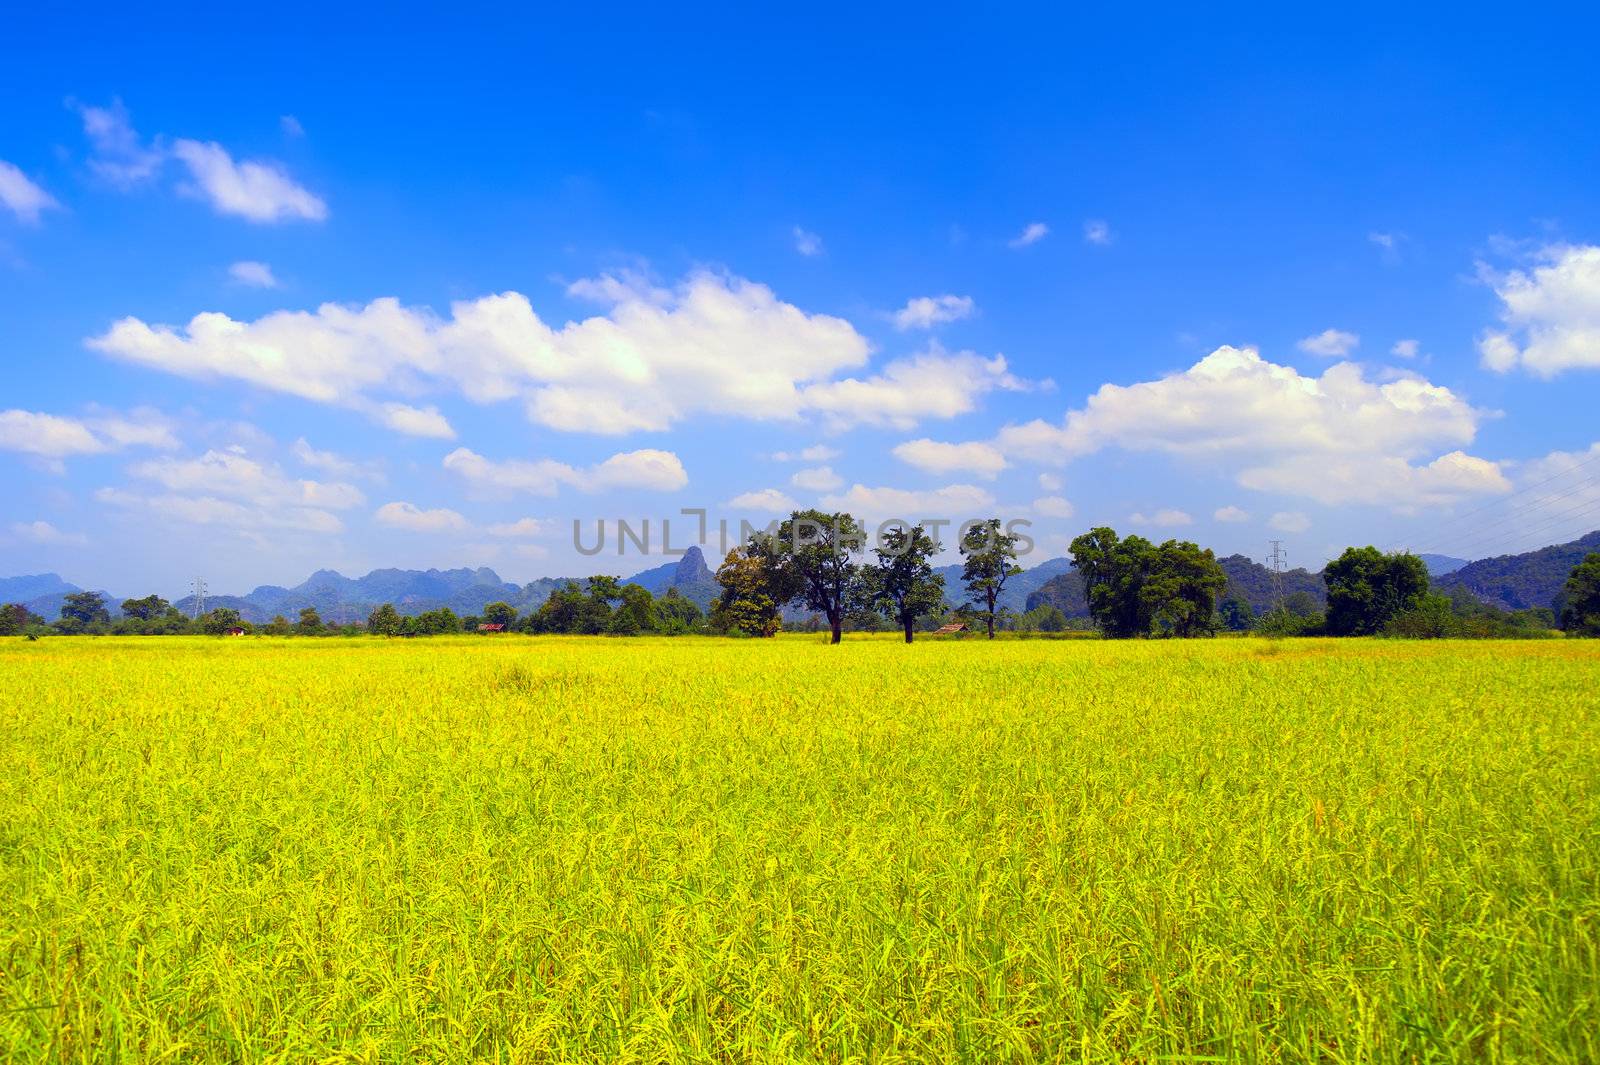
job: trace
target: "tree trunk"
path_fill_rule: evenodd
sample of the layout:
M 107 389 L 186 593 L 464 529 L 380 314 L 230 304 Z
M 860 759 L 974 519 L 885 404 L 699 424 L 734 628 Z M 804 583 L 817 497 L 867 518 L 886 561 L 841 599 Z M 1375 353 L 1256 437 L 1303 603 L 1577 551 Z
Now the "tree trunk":
M 995 616 L 992 610 L 986 615 L 987 637 L 992 640 L 995 634 Z
M 903 622 L 905 642 L 910 645 L 913 641 L 914 620 L 908 619 Z
M 842 639 L 842 615 L 835 615 L 829 617 L 831 628 L 830 644 L 839 644 Z

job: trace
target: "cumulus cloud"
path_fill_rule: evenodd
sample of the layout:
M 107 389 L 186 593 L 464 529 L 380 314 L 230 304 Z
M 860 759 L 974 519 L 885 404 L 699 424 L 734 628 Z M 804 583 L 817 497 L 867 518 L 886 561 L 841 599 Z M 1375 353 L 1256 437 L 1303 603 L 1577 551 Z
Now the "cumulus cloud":
M 1098 219 L 1086 220 L 1083 227 L 1084 240 L 1088 243 L 1101 246 L 1112 244 L 1114 238 L 1109 225 L 1106 221 Z
M 1275 512 L 1268 521 L 1268 526 L 1277 531 L 1294 534 L 1303 533 L 1311 527 L 1312 523 L 1309 517 L 1302 512 Z
M 975 310 L 975 304 L 971 297 L 946 294 L 934 297 L 918 297 L 910 299 L 905 306 L 892 314 L 892 320 L 897 330 L 930 329 L 937 325 L 960 320 L 971 316 Z
M 41 546 L 81 546 L 87 544 L 87 537 L 80 533 L 71 533 L 60 530 L 50 523 L 42 520 L 36 520 L 31 522 L 16 522 L 11 524 L 10 529 L 13 538 L 18 541 Z
M 388 402 L 375 407 L 375 415 L 380 423 L 402 434 L 435 439 L 454 439 L 456 434 L 449 421 L 434 407 L 419 408 L 396 402 Z
M 727 506 L 736 510 L 753 511 L 765 513 L 791 513 L 799 508 L 798 502 L 777 488 L 765 488 L 743 493 L 728 501 Z
M 1048 225 L 1042 222 L 1032 222 L 1025 226 L 1023 230 L 1007 244 L 1013 248 L 1021 248 L 1037 243 L 1046 237 L 1050 231 Z
M 53 197 L 15 165 L 0 159 L 0 205 L 11 211 L 19 220 L 30 225 L 37 224 L 43 211 L 60 207 L 59 203 Z
M 935 490 L 907 490 L 890 487 L 871 487 L 856 483 L 845 493 L 823 497 L 821 504 L 831 510 L 841 510 L 872 518 L 903 518 L 908 520 L 979 517 L 994 507 L 996 501 L 990 493 L 977 486 L 960 484 L 946 486 Z
M 1539 264 L 1527 270 L 1513 270 L 1498 276 L 1484 267 L 1482 271 L 1502 303 L 1500 315 L 1504 328 L 1485 332 L 1478 341 L 1483 366 L 1504 374 L 1519 367 L 1546 380 L 1573 369 L 1600 369 L 1600 245 L 1548 247 L 1538 254 Z
M 49 460 L 58 460 L 74 456 L 106 453 L 130 447 L 173 449 L 179 445 L 169 422 L 157 412 L 142 407 L 127 415 L 99 412 L 83 419 L 15 409 L 0 411 L 0 448 Z
M 335 514 L 323 509 L 295 506 L 255 506 L 234 500 L 208 496 L 187 496 L 174 493 L 146 494 L 108 486 L 97 491 L 94 496 L 100 503 L 122 509 L 144 511 L 157 521 L 185 524 L 222 527 L 259 542 L 261 532 L 278 530 L 318 534 L 334 534 L 343 530 L 343 523 Z
M 822 239 L 816 234 L 808 231 L 799 226 L 794 226 L 792 232 L 796 251 L 803 256 L 810 257 L 821 255 L 824 249 Z
M 782 462 L 799 461 L 816 462 L 825 462 L 840 457 L 841 453 L 838 449 L 827 445 L 813 445 L 797 451 L 779 451 L 772 454 L 773 461 Z
M 1060 476 L 1049 472 L 1041 472 L 1037 477 L 1037 483 L 1042 490 L 1053 493 L 1058 492 L 1063 488 L 1064 482 Z
M 1237 506 L 1229 505 L 1216 509 L 1213 514 L 1213 520 L 1225 523 L 1241 523 L 1250 520 L 1250 514 Z
M 688 484 L 687 473 L 675 453 L 654 449 L 645 449 L 617 454 L 594 466 L 579 468 L 551 459 L 493 461 L 466 448 L 458 448 L 443 459 L 443 468 L 463 478 L 476 491 L 486 494 L 502 495 L 522 493 L 554 497 L 562 486 L 588 492 L 622 489 L 674 491 Z
M 1381 383 L 1367 379 L 1358 365 L 1340 362 L 1316 377 L 1264 360 L 1255 350 L 1222 347 L 1182 373 L 1129 386 L 1105 385 L 1058 424 L 1040 420 L 1004 427 L 991 443 L 1006 457 L 1057 466 L 1112 446 L 1135 452 L 1159 452 L 1233 467 L 1236 481 L 1246 487 L 1285 492 L 1331 504 L 1359 502 L 1404 507 L 1507 490 L 1508 484 L 1496 464 L 1461 453 L 1487 415 L 1444 387 L 1407 372 Z
M 1129 516 L 1129 521 L 1135 525 L 1166 528 L 1186 526 L 1193 523 L 1193 517 L 1182 510 L 1170 508 L 1162 508 L 1150 514 L 1136 512 Z
M 791 477 L 791 482 L 795 487 L 810 491 L 822 492 L 831 491 L 841 486 L 843 482 L 842 478 L 829 466 L 801 469 Z
M 455 303 L 447 319 L 387 297 L 359 307 L 325 304 L 313 312 L 277 312 L 249 322 L 213 312 L 198 314 L 183 328 L 124 318 L 86 343 L 111 357 L 197 379 L 227 378 L 319 402 L 363 408 L 400 429 L 448 438 L 443 418 L 407 415 L 380 394 L 447 389 L 478 403 L 521 399 L 531 421 L 559 430 L 610 434 L 667 429 L 694 414 L 711 413 L 760 420 L 790 420 L 820 415 L 831 429 L 860 425 L 909 427 L 922 418 L 964 415 L 990 390 L 1029 387 L 1007 371 L 1005 360 L 931 346 L 919 354 L 889 362 L 876 374 L 846 376 L 869 362 L 870 345 L 848 322 L 783 303 L 766 286 L 701 270 L 670 292 L 611 277 L 584 284 L 584 295 L 610 301 L 609 312 L 552 329 L 535 314 L 526 297 L 514 292 Z
M 525 517 L 512 522 L 490 524 L 485 530 L 492 536 L 506 538 L 530 538 L 543 535 L 549 531 L 547 522 L 531 517 Z
M 175 493 L 241 499 L 265 506 L 277 505 L 326 509 L 347 509 L 363 505 L 366 501 L 363 493 L 353 485 L 343 482 L 326 482 L 288 477 L 277 465 L 253 459 L 239 449 L 207 451 L 196 458 L 166 458 L 143 461 L 130 466 L 128 472 L 136 478 L 152 481 Z
M 1400 339 L 1390 348 L 1390 353 L 1398 358 L 1413 359 L 1417 357 L 1420 351 L 1420 342 L 1415 339 Z
M 379 464 L 368 462 L 360 462 L 346 458 L 334 452 L 315 448 L 302 436 L 291 447 L 291 452 L 300 463 L 309 468 L 318 469 L 338 477 L 360 477 L 377 481 L 384 480 Z
M 233 263 L 229 268 L 229 276 L 236 283 L 250 287 L 270 289 L 279 287 L 279 282 L 268 263 L 247 260 Z
M 999 449 L 991 444 L 979 441 L 951 443 L 922 438 L 904 442 L 894 447 L 891 452 L 903 462 L 933 474 L 970 473 L 986 479 L 994 479 L 1007 465 L 1005 458 Z
M 181 190 L 204 199 L 220 214 L 237 216 L 258 224 L 297 220 L 322 221 L 329 215 L 325 202 L 294 181 L 279 164 L 263 160 L 235 161 L 226 149 L 216 143 L 182 139 L 174 143 L 172 154 L 187 168 L 192 184 L 182 186 Z
M 469 523 L 460 513 L 446 508 L 432 509 L 423 509 L 409 502 L 397 501 L 384 504 L 375 511 L 375 521 L 385 526 L 423 533 L 436 533 L 465 530 Z
M 1065 519 L 1073 516 L 1075 512 L 1074 506 L 1067 499 L 1057 496 L 1047 496 L 1034 500 L 1032 507 L 1033 511 L 1041 516 Z
M 1321 357 L 1342 358 L 1348 355 L 1359 346 L 1359 336 L 1350 332 L 1330 328 L 1317 335 L 1305 338 L 1297 342 L 1297 348 L 1305 353 Z

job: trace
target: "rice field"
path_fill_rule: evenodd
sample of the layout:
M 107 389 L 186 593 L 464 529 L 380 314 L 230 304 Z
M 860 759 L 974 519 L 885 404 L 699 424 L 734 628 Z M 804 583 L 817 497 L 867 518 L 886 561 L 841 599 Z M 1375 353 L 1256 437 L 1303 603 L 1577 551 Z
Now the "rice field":
M 1600 642 L 926 641 L 784 637 L 774 641 L 466 637 L 431 639 L 54 639 L 0 644 L 0 1056 L 9 1061 L 944 1061 L 1600 1061 Z

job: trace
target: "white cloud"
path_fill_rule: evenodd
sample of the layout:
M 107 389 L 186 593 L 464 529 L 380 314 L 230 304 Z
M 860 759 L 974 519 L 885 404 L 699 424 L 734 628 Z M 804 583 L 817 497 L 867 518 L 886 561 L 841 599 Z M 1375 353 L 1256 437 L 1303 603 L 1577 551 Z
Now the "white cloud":
M 256 261 L 238 261 L 229 266 L 229 275 L 236 283 L 252 287 L 271 289 L 279 287 L 279 282 L 268 263 Z
M 332 451 L 320 450 L 313 446 L 303 436 L 295 441 L 290 451 L 300 463 L 307 467 L 321 470 L 338 477 L 362 477 L 377 481 L 384 480 L 380 467 L 376 463 L 360 462 L 346 458 Z
M 146 409 L 136 410 L 131 416 L 107 414 L 82 419 L 13 409 L 0 412 L 0 450 L 8 450 L 55 460 L 78 455 L 98 454 L 133 446 L 169 449 L 178 445 L 168 423 L 157 414 Z
M 1330 328 L 1317 335 L 1305 338 L 1297 342 L 1297 348 L 1305 353 L 1321 357 L 1342 358 L 1348 355 L 1359 346 L 1359 335 L 1349 332 Z
M 948 353 L 935 342 L 926 352 L 887 363 L 881 374 L 865 379 L 850 378 L 808 386 L 801 397 L 806 408 L 823 413 L 836 428 L 860 424 L 909 430 L 925 417 L 950 418 L 976 410 L 977 399 L 991 390 L 1026 391 L 1033 385 L 1009 373 L 1003 355 L 987 359 L 969 351 Z
M 1136 525 L 1166 528 L 1186 526 L 1193 523 L 1193 517 L 1182 510 L 1170 508 L 1162 508 L 1149 515 L 1139 512 L 1130 515 L 1129 521 Z
M 809 446 L 796 452 L 782 451 L 773 453 L 772 457 L 774 461 L 783 462 L 795 461 L 824 462 L 840 457 L 841 452 L 833 447 L 821 444 Z
M 1399 358 L 1410 359 L 1416 358 L 1420 350 L 1420 342 L 1415 339 L 1400 339 L 1391 347 L 1391 354 Z
M 337 516 L 325 510 L 309 507 L 287 506 L 256 506 L 212 496 L 185 496 L 174 493 L 149 495 L 108 487 L 97 490 L 95 497 L 99 502 L 114 507 L 147 511 L 157 520 L 187 524 L 224 527 L 257 542 L 262 531 L 281 530 L 326 535 L 343 531 L 343 523 Z
M 1049 234 L 1049 226 L 1042 222 L 1032 222 L 1025 226 L 1018 236 L 1008 242 L 1010 247 L 1015 248 L 1025 247 L 1039 242 Z
M 948 294 L 934 297 L 918 297 L 910 299 L 905 306 L 892 315 L 894 326 L 901 331 L 916 329 L 930 329 L 937 325 L 970 317 L 975 312 L 975 304 L 971 297 Z
M 1482 268 L 1502 303 L 1500 317 L 1506 328 L 1487 332 L 1478 341 L 1483 366 L 1501 374 L 1520 367 L 1545 380 L 1571 369 L 1600 369 L 1600 245 L 1548 247 L 1538 254 L 1541 263 L 1530 270 L 1515 270 L 1497 276 Z
M 22 222 L 32 225 L 38 224 L 42 211 L 60 207 L 59 203 L 47 192 L 33 181 L 16 166 L 4 160 L 0 160 L 0 205 L 8 209 Z
M 1064 484 L 1063 478 L 1055 474 L 1047 472 L 1041 472 L 1037 478 L 1037 483 L 1042 490 L 1053 493 L 1058 492 L 1063 488 Z
M 456 434 L 449 422 L 435 407 L 419 408 L 396 402 L 388 402 L 376 408 L 375 415 L 382 424 L 402 434 L 435 439 L 454 439 Z
M 282 115 L 280 119 L 280 127 L 285 136 L 296 139 L 305 136 L 305 131 L 300 121 L 293 115 Z
M 822 239 L 817 234 L 809 232 L 799 226 L 794 226 L 792 232 L 796 251 L 803 256 L 814 257 L 822 254 L 824 249 Z
M 397 501 L 384 504 L 375 511 L 374 517 L 379 524 L 415 532 L 434 533 L 466 530 L 468 522 L 460 513 L 446 508 L 432 509 L 423 509 L 409 502 Z
M 1294 534 L 1303 533 L 1311 527 L 1312 523 L 1309 517 L 1302 512 L 1275 512 L 1267 523 L 1271 528 L 1277 531 Z
M 175 493 L 192 496 L 209 496 L 241 499 L 263 507 L 282 506 L 324 509 L 346 509 L 361 506 L 366 502 L 364 494 L 352 484 L 288 478 L 277 465 L 254 460 L 239 450 L 208 450 L 196 459 L 166 458 L 143 461 L 128 468 L 135 478 L 152 481 Z
M 484 530 L 492 536 L 506 538 L 530 538 L 543 535 L 549 531 L 547 522 L 531 517 L 526 517 L 513 522 L 491 524 Z
M 1315 378 L 1262 359 L 1255 350 L 1222 347 L 1180 374 L 1128 386 L 1104 385 L 1061 423 L 1034 422 L 1004 427 L 992 443 L 1006 456 L 1058 465 L 1108 447 L 1165 453 L 1237 467 L 1236 480 L 1245 487 L 1285 492 L 1332 504 L 1360 502 L 1408 508 L 1423 502 L 1505 491 L 1508 485 L 1494 464 L 1461 453 L 1457 448 L 1472 441 L 1484 414 L 1450 391 L 1409 373 L 1381 383 L 1367 380 L 1357 364 L 1339 363 Z M 1430 456 L 1439 456 L 1423 466 L 1414 463 Z
M 41 519 L 31 522 L 16 522 L 11 524 L 10 529 L 13 537 L 19 541 L 44 546 L 81 546 L 87 544 L 87 537 L 80 533 L 70 533 L 61 531 L 51 524 Z
M 1237 506 L 1228 505 L 1217 509 L 1213 514 L 1213 519 L 1220 522 L 1229 523 L 1241 523 L 1250 520 L 1250 514 Z
M 1033 501 L 1032 508 L 1034 512 L 1042 516 L 1065 519 L 1073 516 L 1075 512 L 1074 506 L 1067 499 L 1057 496 L 1046 496 Z
M 791 513 L 799 508 L 798 502 L 777 488 L 766 488 L 743 493 L 728 501 L 727 506 L 734 509 L 767 513 Z
M 78 112 L 93 150 L 88 166 L 101 178 L 125 190 L 155 178 L 164 164 L 166 155 L 159 141 L 147 148 L 132 126 L 128 112 L 120 100 L 114 100 L 109 107 L 101 108 L 83 105 L 70 100 L 68 105 Z
M 922 438 L 904 442 L 894 447 L 891 452 L 903 462 L 933 474 L 944 475 L 960 472 L 971 473 L 986 479 L 992 479 L 1008 466 L 1001 451 L 989 443 L 977 441 L 958 443 L 948 443 Z
M 602 491 L 616 489 L 635 489 L 673 491 L 686 486 L 688 478 L 681 461 L 671 452 L 653 449 L 644 449 L 614 455 L 597 465 L 581 469 L 551 459 L 492 461 L 466 448 L 458 448 L 444 458 L 442 467 L 460 476 L 472 487 L 480 492 L 497 494 L 526 493 L 553 497 L 563 485 L 582 491 Z
M 186 190 L 207 200 L 218 213 L 238 216 L 255 223 L 273 223 L 297 219 L 322 222 L 329 215 L 325 202 L 295 182 L 279 164 L 271 161 L 235 161 L 225 148 L 216 143 L 182 139 L 175 142 L 172 153 L 188 170 L 194 184 Z
M 1114 237 L 1108 223 L 1098 218 L 1085 221 L 1083 228 L 1084 240 L 1088 243 L 1103 246 L 1110 245 L 1113 241 Z
M 1386 250 L 1392 250 L 1396 247 L 1397 241 L 1395 234 L 1383 232 L 1370 232 L 1368 236 L 1369 241 L 1378 246 Z
M 869 487 L 858 483 L 842 494 L 824 497 L 821 502 L 824 507 L 874 518 L 900 518 L 911 520 L 942 518 L 967 518 L 985 516 L 995 505 L 994 496 L 978 486 L 956 484 L 930 491 L 905 490 L 889 487 Z
M 791 483 L 796 487 L 810 491 L 821 492 L 831 491 L 841 486 L 844 482 L 831 467 L 823 466 L 798 470 L 791 478 Z

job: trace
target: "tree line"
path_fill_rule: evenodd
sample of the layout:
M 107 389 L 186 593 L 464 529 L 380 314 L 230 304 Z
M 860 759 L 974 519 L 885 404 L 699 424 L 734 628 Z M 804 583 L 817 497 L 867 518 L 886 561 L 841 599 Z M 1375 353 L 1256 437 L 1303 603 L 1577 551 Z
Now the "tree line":
M 1001 604 L 1007 582 L 1020 573 L 1016 537 L 996 518 L 964 524 L 958 537 L 963 597 L 952 609 L 943 576 L 932 565 L 942 546 L 926 528 L 908 523 L 881 530 L 869 557 L 863 524 L 846 512 L 799 511 L 730 551 L 715 574 L 720 590 L 708 613 L 673 588 L 658 596 L 606 574 L 566 583 L 524 616 L 506 602 L 489 603 L 480 616 L 459 616 L 447 607 L 407 616 L 386 602 L 370 614 L 365 625 L 329 625 L 308 605 L 293 623 L 281 616 L 255 627 L 227 606 L 190 619 L 158 595 L 122 601 L 121 617 L 113 620 L 103 596 L 88 591 L 66 595 L 58 619 L 49 623 L 18 603 L 0 606 L 0 636 L 108 634 L 153 635 L 252 633 L 283 636 L 374 635 L 410 637 L 484 631 L 618 636 L 708 633 L 770 638 L 783 628 L 785 609 L 811 611 L 838 644 L 844 631 L 894 629 L 912 643 L 915 634 L 949 622 L 981 628 L 989 638 L 1008 625 L 1048 632 L 1076 625 L 1054 606 L 1042 606 L 1016 617 Z M 1421 559 L 1409 553 L 1385 553 L 1372 546 L 1349 548 L 1322 572 L 1327 594 L 1325 609 L 1303 591 L 1258 618 L 1243 600 L 1224 595 L 1229 580 L 1211 550 L 1187 541 L 1154 542 L 1099 526 L 1071 541 L 1071 566 L 1082 580 L 1091 626 L 1106 638 L 1195 638 L 1229 630 L 1280 636 L 1504 637 L 1546 635 L 1558 624 L 1571 635 L 1600 637 L 1600 553 L 1591 553 L 1572 571 L 1555 609 L 1506 612 L 1481 604 L 1466 593 L 1438 594 Z

